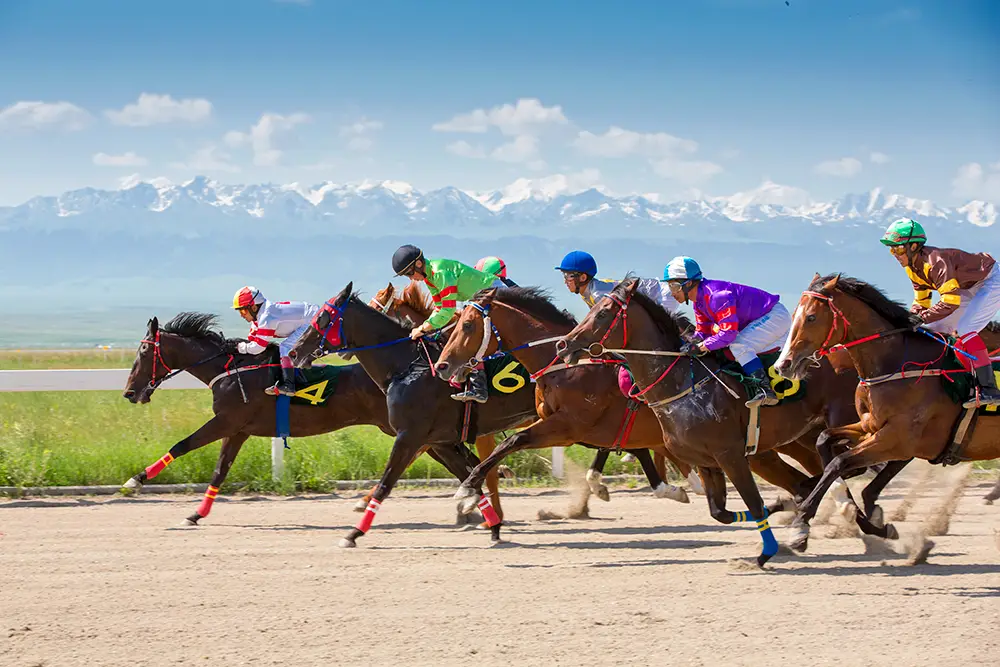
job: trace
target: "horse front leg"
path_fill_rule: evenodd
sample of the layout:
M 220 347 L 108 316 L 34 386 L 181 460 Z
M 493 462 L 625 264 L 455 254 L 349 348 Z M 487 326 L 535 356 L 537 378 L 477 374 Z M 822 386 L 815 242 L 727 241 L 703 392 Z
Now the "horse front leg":
M 191 451 L 195 450 L 223 437 L 231 437 L 235 430 L 231 423 L 231 419 L 223 419 L 219 415 L 215 415 L 193 433 L 175 444 L 158 460 L 125 482 L 121 491 L 126 494 L 138 493 L 146 482 L 154 478 L 176 459 Z
M 196 526 L 200 520 L 208 516 L 210 512 L 215 499 L 244 443 L 248 440 L 249 435 L 241 432 L 223 439 L 222 445 L 216 467 L 209 486 L 201 503 L 195 512 L 186 518 L 183 525 L 190 526 Z
M 746 457 L 738 455 L 733 455 L 717 461 L 736 488 L 747 507 L 749 513 L 749 517 L 739 517 L 739 513 L 734 513 L 739 518 L 755 521 L 762 540 L 762 549 L 756 560 L 757 566 L 762 567 L 778 552 L 778 543 L 769 525 L 768 514 Z
M 353 507 L 353 511 L 360 513 L 365 512 L 372 497 L 378 487 L 378 483 L 376 483 L 367 494 L 357 501 Z M 425 445 L 415 453 L 411 461 L 407 464 L 407 468 L 411 466 L 419 456 L 426 452 L 434 460 L 441 462 L 441 460 L 433 450 L 429 450 L 429 446 Z
M 684 489 L 668 483 L 664 480 L 651 455 L 649 448 L 631 450 L 640 463 L 652 490 L 654 497 L 659 498 L 668 498 L 683 503 L 689 503 L 688 495 Z M 665 464 L 663 468 L 665 477 Z
M 611 453 L 610 449 L 599 449 L 586 474 L 586 481 L 591 492 L 600 499 L 606 502 L 610 500 L 610 496 L 608 488 L 602 481 L 602 474 Z
M 356 547 L 356 540 L 368 532 L 381 505 L 403 473 L 416 456 L 423 443 L 423 434 L 417 435 L 410 435 L 408 431 L 403 430 L 397 432 L 391 453 L 379 483 L 376 487 L 362 517 L 356 526 L 338 543 L 341 548 L 351 548 Z
M 504 516 L 500 502 L 499 487 L 499 467 L 490 470 L 487 474 L 485 482 L 492 505 L 501 523 Z M 496 440 L 493 434 L 477 437 L 475 445 L 478 458 L 482 460 L 490 456 L 496 448 Z M 484 521 L 477 527 L 484 529 L 489 527 L 488 521 Z

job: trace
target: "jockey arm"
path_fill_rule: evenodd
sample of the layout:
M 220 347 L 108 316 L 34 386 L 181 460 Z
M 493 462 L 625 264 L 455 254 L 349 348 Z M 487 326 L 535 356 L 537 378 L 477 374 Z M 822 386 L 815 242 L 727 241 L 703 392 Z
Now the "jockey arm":
M 433 279 L 436 290 L 432 290 L 432 299 L 434 307 L 430 315 L 420 328 L 428 332 L 442 327 L 449 323 L 456 312 L 458 295 L 458 277 L 456 273 L 447 270 L 435 273 Z
M 271 342 L 265 336 L 274 336 L 274 329 L 263 329 L 259 327 L 258 323 L 254 322 L 251 326 L 247 341 L 240 341 L 237 345 L 237 351 L 241 354 L 254 355 L 261 354 Z
M 908 268 L 907 273 L 910 278 L 914 293 L 914 302 L 911 307 L 911 312 L 918 314 L 925 323 L 929 324 L 946 318 L 961 306 L 962 299 L 958 280 L 952 277 L 955 273 L 955 268 L 948 262 L 947 258 L 938 254 L 929 261 L 926 267 L 926 280 L 916 272 Z M 931 293 L 935 288 L 934 284 L 941 285 L 936 288 L 940 295 L 940 300 L 931 307 Z
M 739 333 L 735 299 L 734 294 L 728 290 L 721 290 L 709 296 L 707 312 L 703 313 L 701 308 L 696 308 L 696 329 L 695 336 L 701 339 L 701 345 L 708 351 L 720 349 L 729 346 Z

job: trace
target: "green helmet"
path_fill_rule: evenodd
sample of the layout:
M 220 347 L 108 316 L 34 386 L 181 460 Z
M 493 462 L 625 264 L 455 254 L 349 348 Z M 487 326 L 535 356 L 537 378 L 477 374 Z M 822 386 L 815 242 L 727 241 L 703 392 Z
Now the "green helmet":
M 926 243 L 927 239 L 924 229 L 918 222 L 908 219 L 902 219 L 894 222 L 890 225 L 881 239 L 881 243 L 887 246 L 895 246 L 904 245 L 912 242 L 921 244 Z

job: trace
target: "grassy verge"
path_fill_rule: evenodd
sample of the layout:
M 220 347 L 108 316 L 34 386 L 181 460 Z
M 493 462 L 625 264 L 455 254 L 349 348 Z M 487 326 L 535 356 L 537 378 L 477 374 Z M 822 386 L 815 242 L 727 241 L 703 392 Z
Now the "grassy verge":
M 158 391 L 149 405 L 133 406 L 114 391 L 11 393 L 0 394 L 0 486 L 120 484 L 159 458 L 175 443 L 191 433 L 211 417 L 211 394 L 205 390 Z M 285 455 L 285 479 L 278 485 L 271 480 L 269 439 L 251 438 L 243 447 L 228 477 L 227 483 L 243 483 L 256 490 L 290 490 L 296 483 L 309 490 L 328 490 L 330 480 L 380 478 L 393 441 L 373 427 L 360 426 L 314 437 L 293 439 Z M 134 351 L 104 350 L 64 352 L 0 351 L 0 370 L 13 369 L 131 367 Z M 157 483 L 208 482 L 214 469 L 220 444 L 214 443 L 178 459 L 156 478 Z M 523 482 L 550 478 L 550 450 L 518 453 L 505 461 Z M 410 480 L 451 476 L 443 467 L 425 455 L 420 457 L 403 475 Z M 637 464 L 625 464 L 612 455 L 605 472 L 642 474 Z M 571 446 L 566 456 L 581 465 L 589 465 L 595 451 Z

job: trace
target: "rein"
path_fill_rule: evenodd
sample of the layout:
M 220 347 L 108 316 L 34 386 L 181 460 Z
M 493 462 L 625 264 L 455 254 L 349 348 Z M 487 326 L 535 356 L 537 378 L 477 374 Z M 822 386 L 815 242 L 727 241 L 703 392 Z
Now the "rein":
M 144 338 L 141 342 L 154 345 L 153 358 L 153 364 L 151 376 L 148 386 L 151 392 L 156 389 L 165 381 L 181 373 L 206 363 L 226 354 L 222 351 L 183 368 L 173 369 L 165 362 L 162 354 L 160 338 L 162 333 L 158 329 L 152 340 Z M 158 365 L 162 365 L 167 372 L 160 378 L 156 378 L 157 368 Z

